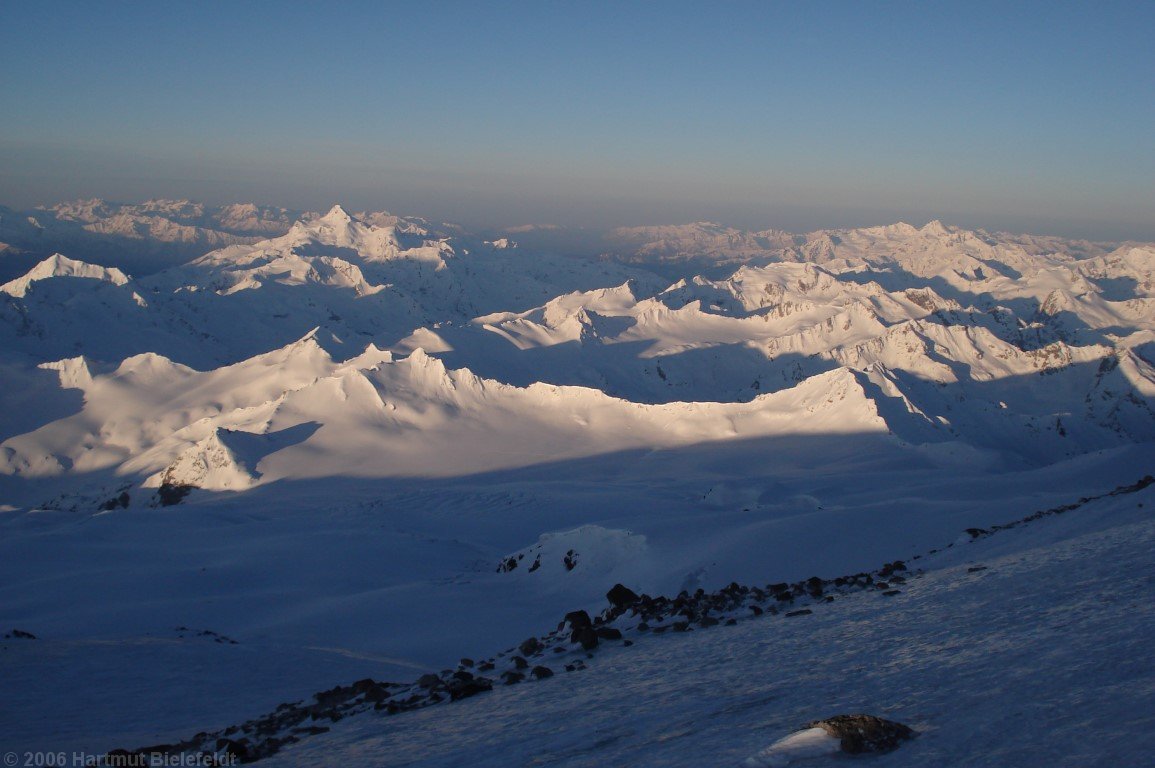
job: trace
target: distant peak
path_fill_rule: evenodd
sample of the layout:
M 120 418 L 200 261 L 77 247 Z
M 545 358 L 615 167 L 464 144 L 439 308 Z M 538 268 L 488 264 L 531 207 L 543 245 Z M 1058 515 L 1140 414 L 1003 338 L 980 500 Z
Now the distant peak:
M 936 219 L 927 223 L 920 231 L 927 234 L 947 234 L 948 231 L 941 221 Z
M 61 254 L 56 253 L 37 264 L 24 275 L 0 286 L 0 291 L 16 297 L 23 297 L 34 282 L 59 277 L 76 277 L 111 283 L 115 285 L 126 285 L 129 281 L 129 277 L 116 267 L 108 268 L 72 259 Z
M 321 220 L 329 222 L 342 222 L 346 223 L 352 220 L 350 216 L 341 205 L 337 204 L 332 207 L 329 212 L 324 215 Z

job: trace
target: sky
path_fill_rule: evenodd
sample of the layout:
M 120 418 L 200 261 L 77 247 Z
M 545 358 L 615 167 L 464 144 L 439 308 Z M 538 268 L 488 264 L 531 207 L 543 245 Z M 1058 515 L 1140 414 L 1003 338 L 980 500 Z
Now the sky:
M 0 204 L 21 208 L 92 195 L 123 202 L 166 196 L 215 203 L 253 201 L 303 209 L 377 209 L 491 227 L 544 223 L 592 227 L 712 220 L 735 226 L 792 230 L 940 219 L 950 224 L 1103 239 L 1155 239 L 1155 3 L 1151 2 L 723 2 L 235 2 L 157 3 L 0 0 Z

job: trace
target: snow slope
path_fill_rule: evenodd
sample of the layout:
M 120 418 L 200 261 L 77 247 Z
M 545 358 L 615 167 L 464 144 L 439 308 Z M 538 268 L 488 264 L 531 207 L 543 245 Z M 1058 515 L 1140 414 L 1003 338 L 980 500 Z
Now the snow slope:
M 268 765 L 301 765 L 330 762 L 423 766 L 527 764 L 553 766 L 839 765 L 843 757 L 822 743 L 808 755 L 763 749 L 811 721 L 842 712 L 867 712 L 903 721 L 920 735 L 879 761 L 889 766 L 1140 765 L 1155 745 L 1155 668 L 1148 640 L 1155 629 L 1151 578 L 1155 526 L 1149 512 L 1155 493 L 1123 497 L 1072 512 L 1070 519 L 1055 520 L 974 543 L 919 562 L 925 573 L 904 583 L 898 596 L 886 597 L 876 591 L 840 598 L 806 616 L 758 618 L 728 627 L 638 639 L 635 647 L 602 649 L 586 670 L 484 694 L 460 703 L 387 718 L 371 713 L 328 724 L 331 731 L 286 748 Z

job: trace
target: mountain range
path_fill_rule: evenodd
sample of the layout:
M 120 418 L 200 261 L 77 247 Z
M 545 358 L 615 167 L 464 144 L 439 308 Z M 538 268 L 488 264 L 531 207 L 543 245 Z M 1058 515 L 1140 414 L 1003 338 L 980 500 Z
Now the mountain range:
M 139 746 L 230 726 L 336 683 L 367 677 L 403 681 L 538 636 L 569 610 L 599 611 L 616 583 L 656 597 L 834 577 L 924 555 L 931 575 L 918 601 L 944 595 L 967 616 L 978 615 L 952 571 L 984 551 L 1041 596 L 1054 576 L 1047 552 L 1075 558 L 1059 534 L 1042 544 L 1017 531 L 1014 546 L 964 549 L 978 536 L 1044 509 L 1085 509 L 1067 531 L 1100 557 L 1119 529 L 1150 538 L 1141 510 L 1155 444 L 1155 243 L 1102 243 L 964 229 L 935 222 L 800 233 L 740 230 L 710 222 L 625 228 L 571 238 L 559 227 L 517 227 L 480 232 L 386 212 L 299 212 L 250 204 L 212 208 L 183 200 L 118 204 L 92 200 L 21 212 L 0 211 L 0 625 L 43 639 L 0 655 L 1 679 L 19 680 L 18 744 L 57 750 Z M 790 634 L 789 664 L 841 675 L 805 657 L 802 637 Z M 1122 560 L 1115 572 L 1097 558 L 1094 585 L 1130 578 Z M 64 688 L 102 704 L 57 711 Z M 849 654 L 829 620 L 822 645 L 840 660 Z M 159 679 L 189 692 L 179 703 L 157 694 Z M 991 593 L 991 604 L 1012 622 L 1013 600 Z M 877 609 L 856 602 L 848 621 L 868 621 Z M 1099 611 L 1101 603 L 1070 601 L 1072 611 Z M 929 637 L 935 629 L 920 608 L 916 625 Z M 571 667 L 584 652 L 563 648 Z M 636 658 L 657 664 L 651 646 Z M 599 677 L 595 697 L 614 687 Z

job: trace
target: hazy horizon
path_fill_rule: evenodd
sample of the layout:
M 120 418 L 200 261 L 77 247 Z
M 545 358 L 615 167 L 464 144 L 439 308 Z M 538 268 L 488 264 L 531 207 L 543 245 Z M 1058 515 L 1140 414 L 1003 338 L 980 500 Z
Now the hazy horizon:
M 1155 240 L 1155 57 L 1146 41 L 1155 7 L 1124 3 L 1083 6 L 1047 3 L 929 7 L 913 4 L 730 5 L 721 12 L 694 5 L 557 7 L 523 3 L 492 7 L 359 4 L 324 10 L 261 4 L 165 7 L 58 2 L 12 8 L 0 37 L 0 61 L 8 75 L 0 85 L 0 200 L 18 209 L 95 195 L 106 199 L 193 198 L 210 204 L 249 201 L 298 209 L 381 209 L 491 229 L 544 222 L 590 228 L 712 220 L 740 228 L 802 231 L 934 219 L 960 226 L 1106 240 Z

